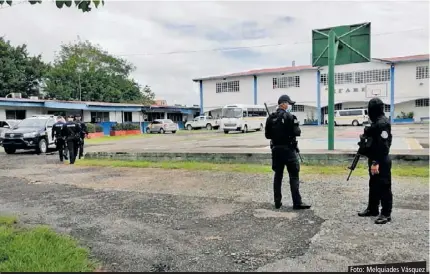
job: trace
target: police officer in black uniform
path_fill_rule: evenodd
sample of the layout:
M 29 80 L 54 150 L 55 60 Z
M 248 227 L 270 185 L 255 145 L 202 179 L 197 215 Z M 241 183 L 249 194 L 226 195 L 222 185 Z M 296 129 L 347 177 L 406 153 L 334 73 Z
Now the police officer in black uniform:
M 296 117 L 290 113 L 295 102 L 291 100 L 288 95 L 281 95 L 278 101 L 278 108 L 276 112 L 271 114 L 266 121 L 265 133 L 265 137 L 271 140 L 272 162 L 272 169 L 275 173 L 274 178 L 274 196 L 275 208 L 279 209 L 282 205 L 282 182 L 285 165 L 289 174 L 290 187 L 293 203 L 293 209 L 309 209 L 311 206 L 302 202 L 302 200 L 299 189 L 299 178 L 300 166 L 296 152 L 296 138 L 302 134 Z
M 361 217 L 379 216 L 375 221 L 376 224 L 384 224 L 391 221 L 392 202 L 391 179 L 391 172 L 392 162 L 389 155 L 390 149 L 392 142 L 391 125 L 388 118 L 384 115 L 384 103 L 378 98 L 372 98 L 368 104 L 368 114 L 371 122 L 370 126 L 366 128 L 363 137 L 366 141 L 366 145 L 360 146 L 359 153 L 368 158 L 369 182 L 369 197 L 367 209 L 357 214 Z M 382 209 L 379 215 L 379 205 L 381 202 Z
M 68 149 L 69 150 L 70 164 L 74 164 L 77 155 L 78 143 L 80 136 L 80 132 L 81 130 L 79 124 L 74 122 L 73 120 L 73 116 L 69 116 L 68 119 L 67 123 L 64 125 L 63 130 L 63 136 L 66 140 Z
M 65 122 L 62 116 L 58 116 L 57 118 L 57 122 L 53 125 L 52 132 L 52 136 L 51 136 L 55 141 L 56 147 L 59 152 L 59 157 L 61 162 L 63 162 L 63 158 L 67 159 L 68 161 L 67 155 L 63 152 L 65 152 L 65 141 L 62 135 L 63 128 L 65 124 Z
M 87 128 L 84 122 L 81 121 L 81 116 L 80 114 L 76 114 L 75 117 L 75 121 L 78 125 L 79 124 L 81 130 L 80 133 L 80 138 L 78 144 L 79 156 L 79 158 L 80 160 L 83 155 L 84 147 L 84 140 L 85 138 L 88 134 Z

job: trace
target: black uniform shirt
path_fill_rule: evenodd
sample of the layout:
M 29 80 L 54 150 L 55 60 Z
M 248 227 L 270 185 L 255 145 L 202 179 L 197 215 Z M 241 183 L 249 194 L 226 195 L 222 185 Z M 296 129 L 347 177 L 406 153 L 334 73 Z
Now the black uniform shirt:
M 53 126 L 52 131 L 52 139 L 54 139 L 54 136 L 58 138 L 62 136 L 62 134 L 63 128 L 65 124 L 66 123 L 58 121 L 60 122 L 56 122 Z
M 67 138 L 69 140 L 77 139 L 79 138 L 81 129 L 78 123 L 72 122 L 68 122 L 64 125 L 63 130 L 63 136 Z

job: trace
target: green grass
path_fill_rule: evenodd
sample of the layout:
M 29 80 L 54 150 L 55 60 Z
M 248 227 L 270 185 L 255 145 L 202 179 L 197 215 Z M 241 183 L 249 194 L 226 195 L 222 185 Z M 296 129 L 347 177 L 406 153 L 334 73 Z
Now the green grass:
M 16 217 L 0 216 L 0 273 L 3 272 L 93 272 L 97 265 L 89 259 L 89 253 L 86 249 L 79 247 L 76 241 L 70 237 L 58 234 L 48 227 L 40 226 L 33 228 L 25 228 L 18 226 Z
M 75 163 L 76 165 L 85 166 L 116 167 L 152 168 L 173 169 L 196 170 L 222 171 L 229 172 L 238 172 L 258 174 L 263 174 L 272 173 L 271 167 L 268 165 L 244 164 L 219 164 L 203 162 L 170 161 L 159 162 L 139 161 L 129 161 L 90 159 L 83 159 Z M 349 171 L 346 166 L 318 166 L 301 164 L 301 174 L 339 175 L 347 175 Z M 392 168 L 392 175 L 402 177 L 416 177 L 429 178 L 429 167 L 413 166 L 396 166 Z M 366 166 L 362 165 L 355 169 L 352 176 L 368 175 L 367 168 Z

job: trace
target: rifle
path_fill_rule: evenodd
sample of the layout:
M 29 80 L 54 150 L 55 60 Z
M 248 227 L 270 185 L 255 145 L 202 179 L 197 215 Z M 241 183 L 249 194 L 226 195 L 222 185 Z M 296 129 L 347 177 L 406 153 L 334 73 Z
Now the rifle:
M 360 159 L 361 155 L 360 151 L 366 144 L 366 139 L 365 134 L 361 134 L 363 135 L 360 135 L 360 141 L 358 142 L 359 148 L 351 164 L 348 168 L 350 170 L 349 174 L 347 178 L 347 180 L 348 182 L 352 173 L 355 169 Z

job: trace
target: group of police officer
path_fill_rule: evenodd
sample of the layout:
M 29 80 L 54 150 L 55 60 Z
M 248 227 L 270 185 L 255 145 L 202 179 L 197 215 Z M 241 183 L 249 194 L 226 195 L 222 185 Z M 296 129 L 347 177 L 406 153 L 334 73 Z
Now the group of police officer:
M 367 208 L 362 212 L 358 213 L 358 216 L 363 217 L 377 216 L 375 224 L 384 224 L 391 221 L 392 202 L 391 181 L 391 160 L 389 154 L 392 141 L 391 126 L 389 121 L 384 112 L 384 103 L 378 98 L 372 98 L 368 104 L 368 111 L 370 122 L 370 126 L 366 127 L 365 131 L 361 138 L 365 139 L 365 142 L 360 142 L 358 153 L 368 158 L 368 169 L 370 178 L 369 183 L 369 198 Z M 296 103 L 287 95 L 282 95 L 278 101 L 278 107 L 275 113 L 270 114 L 266 122 L 265 133 L 265 137 L 271 140 L 272 164 L 272 169 L 275 173 L 274 178 L 274 198 L 275 208 L 279 209 L 282 205 L 282 182 L 285 165 L 289 174 L 289 179 L 291 194 L 293 202 L 293 209 L 297 210 L 308 209 L 312 206 L 303 203 L 299 189 L 299 180 L 300 166 L 297 155 L 298 148 L 296 138 L 301 135 L 301 131 L 297 117 L 291 114 L 292 106 Z M 379 210 L 380 203 L 382 207 L 381 213 Z
M 88 133 L 86 125 L 81 121 L 81 117 L 80 113 L 75 115 L 71 115 L 67 117 L 67 121 L 61 116 L 57 116 L 57 122 L 53 126 L 52 133 L 52 137 L 55 141 L 56 147 L 59 152 L 59 157 L 61 162 L 63 162 L 63 159 L 69 160 L 70 164 L 74 164 L 77 156 L 78 156 L 80 160 L 83 156 L 84 140 Z

